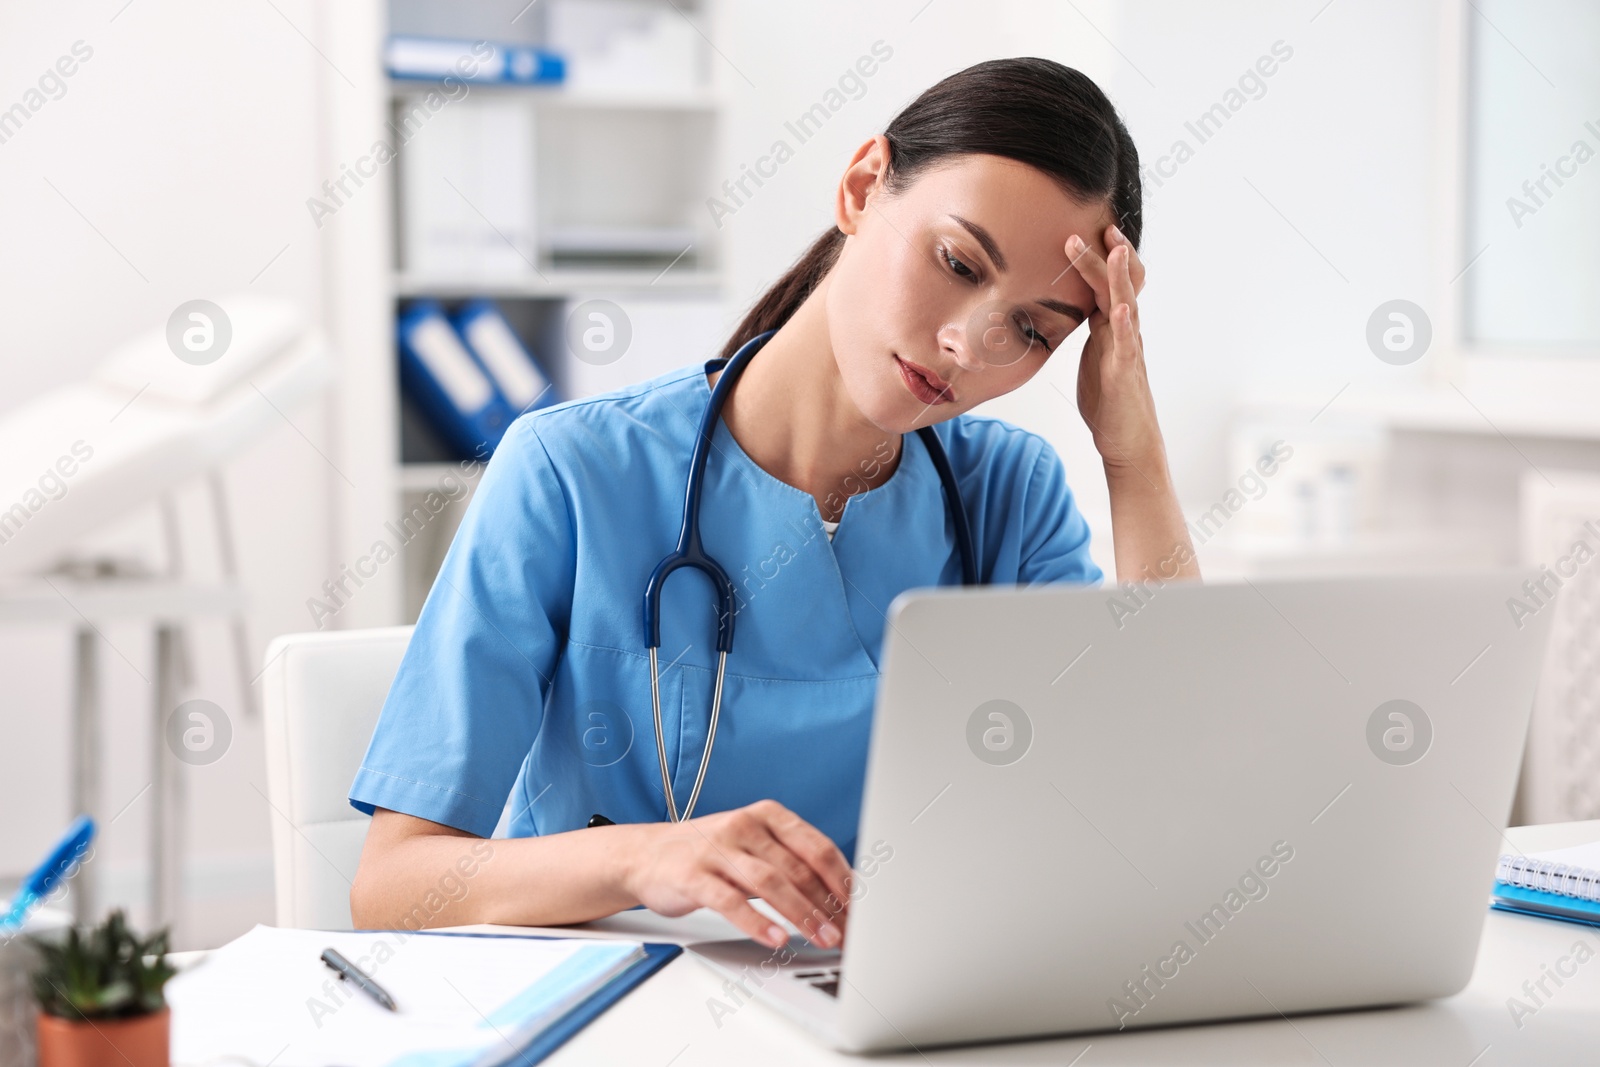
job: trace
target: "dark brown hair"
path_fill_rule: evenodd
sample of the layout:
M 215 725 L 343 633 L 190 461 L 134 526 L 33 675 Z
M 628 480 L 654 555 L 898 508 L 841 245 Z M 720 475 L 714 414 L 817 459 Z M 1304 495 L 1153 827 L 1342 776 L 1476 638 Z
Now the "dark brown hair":
M 1137 249 L 1142 234 L 1142 194 L 1137 151 L 1127 129 L 1104 93 L 1082 72 L 1047 59 L 1024 57 L 984 61 L 935 83 L 899 113 L 884 132 L 891 154 L 884 188 L 897 193 L 930 166 L 962 154 L 993 154 L 1029 164 L 1052 178 L 1079 202 L 1109 201 L 1116 225 Z M 721 356 L 729 359 L 745 340 L 785 323 L 836 262 L 845 235 L 835 225 L 817 239 L 788 271 L 756 301 L 725 346 Z

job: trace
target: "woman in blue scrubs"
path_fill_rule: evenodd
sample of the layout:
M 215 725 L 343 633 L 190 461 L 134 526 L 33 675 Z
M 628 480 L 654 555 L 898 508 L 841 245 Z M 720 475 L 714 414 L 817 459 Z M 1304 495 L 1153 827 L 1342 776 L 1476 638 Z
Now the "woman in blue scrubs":
M 1043 437 L 968 409 L 1024 385 L 1085 320 L 1090 330 L 1078 366 L 1077 404 L 1105 466 L 1119 579 L 1198 577 L 1146 378 L 1135 297 L 1143 283 L 1141 190 L 1136 149 L 1109 101 L 1085 75 L 1044 59 L 1008 59 L 977 64 L 934 85 L 854 153 L 834 193 L 835 223 L 754 306 L 721 354 L 776 329 L 739 379 L 715 428 L 701 507 L 702 541 L 737 585 L 737 643 L 728 658 L 717 739 L 694 818 L 669 823 L 656 750 L 641 599 L 654 566 L 677 542 L 696 431 L 718 374 L 702 361 L 613 392 L 522 415 L 497 448 L 424 606 L 349 799 L 373 817 L 350 901 L 357 926 L 397 928 L 483 922 L 548 925 L 586 921 L 640 905 L 671 916 L 710 906 L 754 939 L 776 945 L 787 936 L 748 901 L 758 896 L 825 948 L 843 942 L 869 731 L 888 603 L 905 588 L 959 584 L 962 567 L 940 482 L 917 428 L 936 428 L 968 508 L 981 579 L 1002 584 L 1102 581 L 1059 457 Z M 717 660 L 713 587 L 698 570 L 676 571 L 661 599 L 661 696 L 666 758 L 680 805 L 691 793 L 705 743 Z M 510 837 L 485 842 L 507 812 Z M 600 812 L 616 825 L 587 825 Z

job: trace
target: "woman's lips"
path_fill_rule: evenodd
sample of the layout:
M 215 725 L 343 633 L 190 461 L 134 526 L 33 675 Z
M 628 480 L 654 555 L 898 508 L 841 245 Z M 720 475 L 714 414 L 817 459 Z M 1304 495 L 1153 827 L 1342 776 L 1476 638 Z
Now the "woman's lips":
M 953 402 L 954 398 L 949 386 L 930 371 L 895 356 L 895 361 L 905 383 L 910 391 L 925 404 L 933 405 Z

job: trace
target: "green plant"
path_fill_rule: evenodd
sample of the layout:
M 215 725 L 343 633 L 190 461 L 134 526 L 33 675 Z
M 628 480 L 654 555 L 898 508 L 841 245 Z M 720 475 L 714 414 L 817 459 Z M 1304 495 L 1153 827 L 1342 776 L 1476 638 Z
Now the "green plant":
M 165 1004 L 163 987 L 176 970 L 166 962 L 170 930 L 164 929 L 142 941 L 127 925 L 123 912 L 117 908 L 101 924 L 87 930 L 71 929 L 63 941 L 28 938 L 43 957 L 33 976 L 34 991 L 43 1013 L 71 1020 L 128 1018 L 162 1010 Z

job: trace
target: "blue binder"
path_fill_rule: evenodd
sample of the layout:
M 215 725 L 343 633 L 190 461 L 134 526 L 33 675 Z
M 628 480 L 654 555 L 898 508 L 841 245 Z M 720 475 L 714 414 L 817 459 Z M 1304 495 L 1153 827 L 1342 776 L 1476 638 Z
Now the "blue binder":
M 439 81 L 448 76 L 468 81 L 539 85 L 559 84 L 565 80 L 565 58 L 561 55 L 528 45 L 399 35 L 390 35 L 386 48 L 386 64 L 391 78 L 408 80 Z
M 453 319 L 457 332 L 489 375 L 512 412 L 519 414 L 546 407 L 559 402 L 558 392 L 551 380 L 517 336 L 494 302 L 484 299 L 473 301 L 457 312 Z
M 436 300 L 421 300 L 412 304 L 400 317 L 397 326 L 402 390 L 415 402 L 439 434 L 465 459 L 492 452 L 516 415 L 457 332 Z
M 510 1054 L 494 1067 L 510 1067 L 514 1064 L 531 1066 L 547 1057 L 611 1006 L 682 952 L 682 947 L 676 944 L 643 942 L 642 947 L 646 955 L 545 1029 L 526 1046 Z M 459 931 L 426 931 L 426 936 L 477 937 L 520 937 L 525 935 Z M 555 937 L 532 936 L 536 940 L 561 940 Z
M 1600 905 L 1581 898 L 1541 891 L 1496 881 L 1490 907 L 1500 910 L 1592 926 L 1600 926 Z

